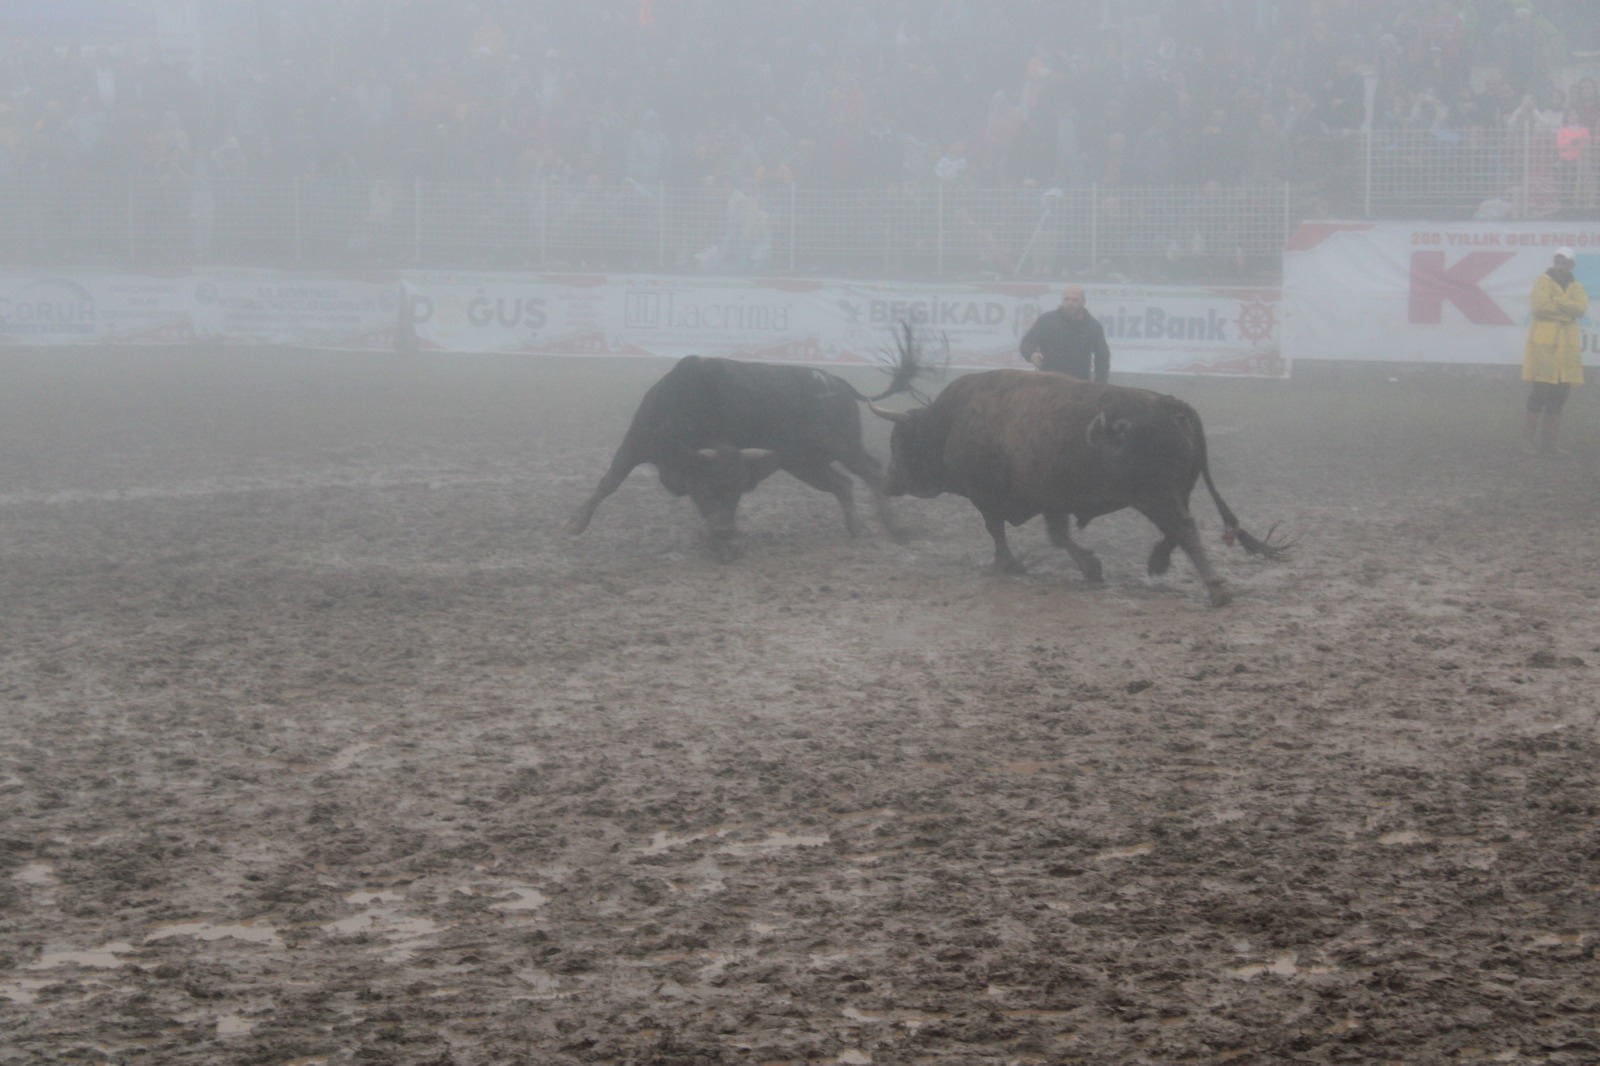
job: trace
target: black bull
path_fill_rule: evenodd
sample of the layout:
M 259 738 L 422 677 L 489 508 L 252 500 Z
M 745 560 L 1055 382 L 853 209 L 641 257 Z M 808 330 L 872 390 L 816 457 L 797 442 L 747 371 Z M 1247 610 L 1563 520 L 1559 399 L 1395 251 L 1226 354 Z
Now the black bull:
M 1223 539 L 1271 559 L 1283 558 L 1289 545 L 1259 539 L 1246 532 L 1214 486 L 1208 467 L 1205 437 L 1198 412 L 1176 398 L 1141 389 L 1095 384 L 1058 374 L 999 369 L 956 379 L 929 406 L 895 413 L 873 406 L 872 411 L 894 422 L 886 494 L 930 497 L 950 492 L 967 498 L 978 508 L 995 545 L 995 567 L 1008 571 L 1021 570 L 1006 541 L 1005 524 L 1019 525 L 1042 513 L 1052 542 L 1068 551 L 1087 580 L 1101 580 L 1101 564 L 1093 552 L 1072 540 L 1071 526 L 1131 506 L 1155 524 L 1162 536 L 1148 558 L 1149 573 L 1159 576 L 1169 569 L 1173 549 L 1181 547 L 1196 565 L 1215 607 L 1230 603 L 1231 595 L 1210 564 L 1188 507 L 1189 496 L 1201 476 L 1227 528 Z
M 861 531 L 850 478 L 832 466 L 836 462 L 867 484 L 882 523 L 893 534 L 898 533 L 882 491 L 882 466 L 863 446 L 859 401 L 869 400 L 841 378 L 819 370 L 794 366 L 751 363 L 712 357 L 687 356 L 648 390 L 598 487 L 567 521 L 566 532 L 576 535 L 586 530 L 597 507 L 641 464 L 654 464 L 664 487 L 677 496 L 689 495 L 707 521 L 714 552 L 729 555 L 739 499 L 779 468 L 838 499 L 850 534 Z M 906 390 L 919 371 L 908 334 L 890 387 L 873 400 Z

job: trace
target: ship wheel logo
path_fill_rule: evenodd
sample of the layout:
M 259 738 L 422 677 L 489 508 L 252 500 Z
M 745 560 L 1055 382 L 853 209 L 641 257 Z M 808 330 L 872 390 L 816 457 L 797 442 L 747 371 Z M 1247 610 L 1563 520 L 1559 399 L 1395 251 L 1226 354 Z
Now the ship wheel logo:
M 1257 344 L 1270 339 L 1278 323 L 1273 307 L 1261 301 L 1257 300 L 1241 305 L 1238 319 L 1236 320 L 1240 335 L 1246 341 Z

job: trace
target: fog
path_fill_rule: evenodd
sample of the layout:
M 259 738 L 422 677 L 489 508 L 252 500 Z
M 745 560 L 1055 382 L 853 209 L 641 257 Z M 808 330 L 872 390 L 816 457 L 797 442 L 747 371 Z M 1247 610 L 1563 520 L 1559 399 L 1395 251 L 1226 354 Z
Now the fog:
M 1274 283 L 1286 234 L 1303 217 L 1539 217 L 1594 210 L 1597 198 L 1590 136 L 1573 133 L 1537 174 L 1519 130 L 1550 138 L 1600 123 L 1592 66 L 1600 40 L 1600 11 L 1582 0 L 1551 0 L 1530 11 L 1499 3 L 1035 0 L 874 3 L 597 0 L 559 3 L 333 0 L 79 0 L 7 4 L 0 14 L 7 55 L 0 76 L 1 254 L 14 263 L 215 264 L 753 272 L 970 280 L 991 277 Z
M 1600 427 L 1586 389 L 1531 414 L 1519 381 L 1530 286 L 1577 292 L 1544 267 L 1564 244 L 1600 293 L 1595 0 L 998 0 L 0 0 L 0 1062 L 462 1066 L 1395 1062 L 1593 1063 L 1599 1000 L 1594 934 L 1600 576 L 1592 572 Z M 872 364 L 904 322 L 937 374 L 889 383 Z M 1292 235 L 1326 237 L 1328 281 L 1293 287 Z M 1081 295 L 1109 342 L 1047 353 L 1043 334 L 1087 338 Z M 1038 323 L 1040 370 L 1111 377 L 1112 389 L 1024 369 Z M 1289 356 L 1289 324 L 1341 360 Z

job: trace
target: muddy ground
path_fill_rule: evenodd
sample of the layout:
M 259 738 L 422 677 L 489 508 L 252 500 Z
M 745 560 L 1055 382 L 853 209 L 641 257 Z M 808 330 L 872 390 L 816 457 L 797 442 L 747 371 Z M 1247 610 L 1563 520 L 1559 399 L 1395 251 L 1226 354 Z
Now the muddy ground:
M 1523 387 L 1511 377 L 1300 373 L 1292 382 L 1158 380 L 1206 416 L 1219 486 L 1249 529 L 1280 522 L 1300 543 L 1291 563 L 1264 563 L 1217 543 L 1220 521 L 1201 493 L 1196 512 L 1237 601 L 1214 611 L 1185 559 L 1161 582 L 1141 575 L 1155 531 L 1131 513 L 1096 521 L 1081 538 L 1105 561 L 1106 582 L 1088 586 L 1033 522 L 1013 537 L 1031 573 L 995 577 L 979 516 L 961 499 L 900 502 L 913 541 L 845 537 L 836 503 L 780 473 L 745 501 L 743 558 L 720 566 L 704 553 L 696 514 L 640 469 L 577 540 L 559 527 L 600 475 L 638 400 L 665 363 L 125 350 L 0 354 L 0 1063 L 280 1064 L 1593 1063 L 1600 1061 L 1600 699 L 1600 396 L 1574 395 L 1566 459 L 1526 457 L 1515 446 Z M 886 455 L 886 424 L 871 419 L 868 446 Z

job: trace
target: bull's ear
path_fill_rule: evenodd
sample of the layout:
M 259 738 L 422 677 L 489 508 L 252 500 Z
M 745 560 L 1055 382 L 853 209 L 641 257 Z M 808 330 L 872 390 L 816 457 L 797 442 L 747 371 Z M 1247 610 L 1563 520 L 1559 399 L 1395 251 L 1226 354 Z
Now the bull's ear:
M 752 488 L 779 468 L 780 462 L 778 453 L 772 450 L 755 448 L 744 448 L 740 453 L 746 473 L 748 486 Z
M 711 448 L 701 448 L 696 450 L 695 454 L 698 459 L 702 461 L 709 462 L 715 460 L 718 454 L 716 450 Z

